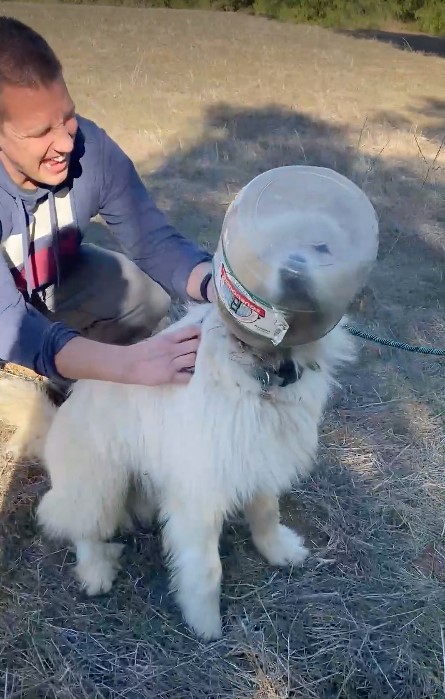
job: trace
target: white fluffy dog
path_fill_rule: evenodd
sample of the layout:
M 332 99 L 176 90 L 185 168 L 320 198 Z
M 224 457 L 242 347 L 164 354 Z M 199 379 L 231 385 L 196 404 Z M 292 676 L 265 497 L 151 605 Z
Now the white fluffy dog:
M 192 379 L 187 386 L 164 385 L 151 388 L 87 380 L 77 382 L 65 403 L 57 409 L 33 382 L 7 379 L 0 382 L 0 417 L 16 426 L 15 445 L 26 445 L 27 453 L 42 458 L 52 484 L 37 508 L 38 520 L 47 536 L 73 542 L 77 556 L 76 574 L 89 596 L 109 591 L 117 573 L 121 546 L 108 541 L 133 513 L 145 520 L 156 513 L 163 524 L 163 545 L 171 572 L 171 583 L 186 622 L 200 636 L 208 640 L 221 636 L 220 601 L 221 566 L 218 545 L 224 519 L 240 507 L 244 510 L 256 548 L 270 564 L 281 566 L 301 564 L 308 552 L 300 535 L 281 524 L 278 497 L 312 469 L 318 445 L 318 425 L 334 379 L 334 371 L 341 363 L 353 360 L 353 341 L 341 324 L 319 341 L 292 350 L 285 366 L 297 369 L 289 385 L 281 386 L 279 367 L 260 357 L 235 339 L 223 322 L 216 305 L 193 305 L 182 319 L 162 332 L 166 332 L 188 323 L 202 322 L 202 338 Z M 276 383 L 259 380 L 273 375 Z

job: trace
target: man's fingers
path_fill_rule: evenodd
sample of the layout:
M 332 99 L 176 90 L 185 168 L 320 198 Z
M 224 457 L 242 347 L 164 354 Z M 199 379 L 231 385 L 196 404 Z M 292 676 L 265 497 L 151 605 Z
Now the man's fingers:
M 196 339 L 186 340 L 178 344 L 174 348 L 174 356 L 177 357 L 192 353 L 197 353 L 199 345 L 199 340 L 195 338 Z
M 192 373 L 184 371 L 174 373 L 173 382 L 175 384 L 180 384 L 185 385 L 189 383 L 193 375 Z
M 196 338 L 200 338 L 201 334 L 201 325 L 191 325 L 179 329 L 171 333 L 170 334 L 170 338 L 175 342 L 179 343 L 187 341 Z
M 173 360 L 173 364 L 176 370 L 185 369 L 193 369 L 195 365 L 196 361 L 196 352 L 192 352 L 187 354 L 181 355 L 177 357 Z

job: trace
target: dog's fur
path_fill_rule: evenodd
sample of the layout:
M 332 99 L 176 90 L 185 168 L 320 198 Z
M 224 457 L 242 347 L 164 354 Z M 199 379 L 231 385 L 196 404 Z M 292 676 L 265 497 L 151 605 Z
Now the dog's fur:
M 116 575 L 121 546 L 108 541 L 119 528 L 129 523 L 130 511 L 146 521 L 156 513 L 163 524 L 163 542 L 177 599 L 187 624 L 204 639 L 217 638 L 221 635 L 220 602 L 221 565 L 217 546 L 224 519 L 238 508 L 243 508 L 257 549 L 270 564 L 279 566 L 300 564 L 308 553 L 300 536 L 280 523 L 278 497 L 312 469 L 318 445 L 318 426 L 337 366 L 354 358 L 352 339 L 341 324 L 319 341 L 293 350 L 290 357 L 303 371 L 300 379 L 284 388 L 275 385 L 266 394 L 254 373 L 258 358 L 234 338 L 222 321 L 216 305 L 192 305 L 185 317 L 162 332 L 190 323 L 202 322 L 202 338 L 192 379 L 187 386 L 166 385 L 148 388 L 88 380 L 77 381 L 68 399 L 57 409 L 33 383 L 12 379 L 0 381 L 0 417 L 17 426 L 13 446 L 41 458 L 50 475 L 51 487 L 38 505 L 38 520 L 46 535 L 74 543 L 77 554 L 76 574 L 89 595 L 109 591 Z

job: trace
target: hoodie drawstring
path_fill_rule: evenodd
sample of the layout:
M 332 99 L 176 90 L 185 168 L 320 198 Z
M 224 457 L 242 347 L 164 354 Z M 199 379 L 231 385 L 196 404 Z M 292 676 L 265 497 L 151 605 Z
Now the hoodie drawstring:
M 30 245 L 31 241 L 29 231 L 28 218 L 23 201 L 20 197 L 15 197 L 15 200 L 21 221 L 20 221 L 22 248 L 27 293 L 29 298 L 31 298 L 32 290 L 33 288 L 30 261 L 29 257 L 30 251 Z
M 29 228 L 29 216 L 25 208 L 24 203 L 20 197 L 16 196 L 15 199 L 20 218 L 20 224 L 25 278 L 28 297 L 31 298 L 33 287 L 33 278 L 31 266 L 30 255 L 31 238 Z M 51 237 L 56 269 L 57 286 L 60 286 L 60 263 L 59 248 L 58 225 L 54 194 L 51 190 L 48 194 L 49 211 L 50 215 Z
M 50 214 L 51 236 L 54 256 L 56 268 L 56 272 L 57 286 L 61 285 L 60 284 L 60 266 L 59 245 L 58 228 L 57 213 L 55 203 L 55 199 L 53 191 L 51 190 L 48 195 L 49 208 Z

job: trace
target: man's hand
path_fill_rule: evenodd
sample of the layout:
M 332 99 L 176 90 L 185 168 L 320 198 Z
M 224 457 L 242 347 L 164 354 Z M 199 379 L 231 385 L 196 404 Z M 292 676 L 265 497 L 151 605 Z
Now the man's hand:
M 159 334 L 142 342 L 132 346 L 129 354 L 127 367 L 123 367 L 123 373 L 124 381 L 132 384 L 159 385 L 168 383 L 185 384 L 189 382 L 195 365 L 200 338 L 200 326 L 188 326 L 175 331 Z
M 171 383 L 178 384 L 186 384 L 190 380 L 195 364 L 200 338 L 200 326 L 188 326 L 175 331 L 169 331 L 154 336 L 142 342 L 128 346 L 116 346 L 97 342 L 80 337 L 72 338 L 55 357 L 56 369 L 63 377 L 76 380 L 81 379 L 101 380 L 127 384 L 137 384 L 149 386 Z

